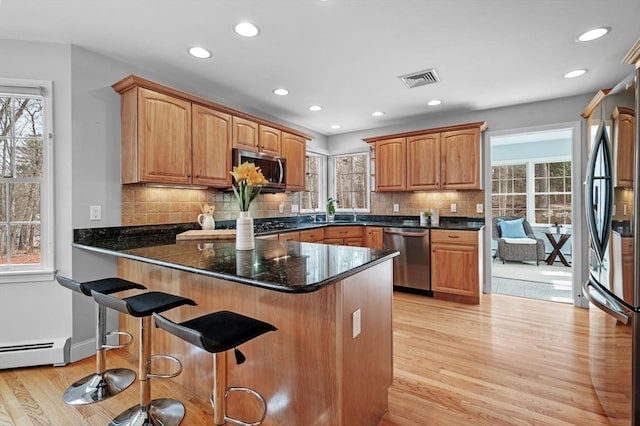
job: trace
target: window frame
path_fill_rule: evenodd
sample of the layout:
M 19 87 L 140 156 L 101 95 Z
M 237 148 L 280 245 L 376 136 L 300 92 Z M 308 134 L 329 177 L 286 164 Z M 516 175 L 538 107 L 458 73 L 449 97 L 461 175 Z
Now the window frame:
M 518 166 L 525 166 L 525 177 L 526 181 L 525 185 L 526 187 L 524 193 L 508 192 L 510 193 L 499 193 L 499 195 L 524 195 L 526 205 L 525 210 L 525 214 L 528 215 L 528 208 L 530 203 L 529 196 L 529 189 L 528 185 L 529 181 L 529 169 L 527 161 L 515 160 L 509 160 L 502 162 L 496 162 L 491 165 L 491 167 Z M 493 210 L 493 199 L 494 195 L 491 189 L 491 195 L 492 203 L 490 208 Z M 493 179 L 491 179 L 491 188 L 493 188 Z M 492 175 L 492 172 L 489 173 Z
M 40 233 L 41 237 L 40 256 L 40 264 L 0 265 L 0 283 L 40 282 L 44 279 L 53 279 L 55 261 L 54 256 L 54 227 L 55 223 L 53 199 L 54 193 L 54 163 L 53 140 L 53 98 L 52 81 L 0 78 L 0 96 L 41 98 L 44 106 L 43 119 L 43 174 L 41 179 Z
M 314 213 L 326 211 L 326 204 L 325 200 L 327 199 L 327 164 L 328 162 L 326 154 L 308 149 L 305 156 L 305 173 L 306 175 L 306 157 L 311 156 L 316 157 L 320 159 L 320 163 L 318 181 L 318 207 L 315 209 L 311 209 L 303 208 L 302 200 L 308 193 L 308 191 L 304 190 L 300 192 L 300 213 Z M 307 178 L 305 175 L 305 183 Z
M 337 172 L 336 162 L 339 157 L 357 156 L 364 155 L 365 157 L 365 191 L 364 198 L 367 205 L 363 208 L 355 209 L 355 212 L 360 213 L 370 213 L 371 209 L 371 151 L 359 151 L 359 152 L 335 154 L 329 155 L 329 175 L 331 176 L 330 189 L 330 196 L 335 199 L 338 199 L 338 203 L 336 207 L 336 212 L 353 212 L 354 209 L 341 207 L 337 194 L 337 181 L 336 170 Z

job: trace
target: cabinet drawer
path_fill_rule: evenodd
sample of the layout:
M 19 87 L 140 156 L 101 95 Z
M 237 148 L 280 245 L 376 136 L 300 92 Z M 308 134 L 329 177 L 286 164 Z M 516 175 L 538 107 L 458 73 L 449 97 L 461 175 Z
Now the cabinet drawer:
M 623 255 L 627 254 L 629 255 L 633 255 L 633 238 L 631 237 L 623 237 L 621 238 L 622 242 L 621 247 L 622 245 L 621 251 Z
M 363 235 L 363 226 L 330 226 L 325 229 L 325 238 L 361 238 Z
M 351 246 L 363 247 L 364 246 L 362 238 L 352 237 L 350 238 L 345 238 L 344 241 L 344 245 Z
M 472 244 L 478 244 L 478 235 L 477 231 L 469 231 L 447 230 L 431 230 L 431 243 L 449 243 Z
M 278 234 L 278 240 L 285 241 L 299 241 L 300 239 L 300 234 L 297 230 L 292 232 L 287 232 Z
M 319 228 L 321 229 L 316 229 L 300 231 L 300 242 L 322 242 L 324 239 L 324 228 Z

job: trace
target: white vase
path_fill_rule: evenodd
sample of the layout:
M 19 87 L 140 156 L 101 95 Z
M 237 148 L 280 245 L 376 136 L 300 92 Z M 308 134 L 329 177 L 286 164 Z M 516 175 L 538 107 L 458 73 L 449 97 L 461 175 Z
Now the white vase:
M 215 228 L 215 221 L 212 216 L 213 215 L 207 214 L 199 214 L 197 218 L 197 221 L 203 230 L 214 230 Z
M 250 214 L 247 210 L 247 212 L 240 212 L 239 216 L 236 221 L 236 250 L 252 250 L 255 248 L 255 244 L 253 222 L 253 218 L 251 218 Z

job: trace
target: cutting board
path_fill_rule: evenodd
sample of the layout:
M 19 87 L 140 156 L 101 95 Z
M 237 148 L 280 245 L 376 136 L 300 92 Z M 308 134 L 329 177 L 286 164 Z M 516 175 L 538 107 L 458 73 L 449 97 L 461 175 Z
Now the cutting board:
M 176 240 L 200 240 L 209 239 L 230 240 L 235 239 L 236 235 L 236 231 L 233 229 L 222 229 L 218 230 L 192 230 L 181 233 L 176 235 Z

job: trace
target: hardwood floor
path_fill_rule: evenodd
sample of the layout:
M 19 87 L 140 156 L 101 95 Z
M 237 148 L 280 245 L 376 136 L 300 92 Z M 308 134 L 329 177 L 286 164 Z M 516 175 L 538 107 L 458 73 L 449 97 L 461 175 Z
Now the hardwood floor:
M 448 425 L 609 425 L 592 388 L 588 368 L 588 312 L 569 305 L 497 295 L 484 295 L 480 306 L 463 305 L 397 292 L 394 297 L 394 381 L 389 393 L 389 412 L 381 422 L 381 426 Z M 79 407 L 66 406 L 60 396 L 69 383 L 92 372 L 94 368 L 94 357 L 65 367 L 35 367 L 0 371 L 0 425 L 105 425 L 113 417 L 136 402 L 137 389 L 131 389 L 102 403 Z M 188 410 L 183 425 L 212 425 L 209 402 L 195 397 L 168 380 L 155 380 L 152 385 L 152 397 L 173 397 L 183 402 Z M 108 353 L 108 365 L 137 368 L 136 360 L 120 349 Z

